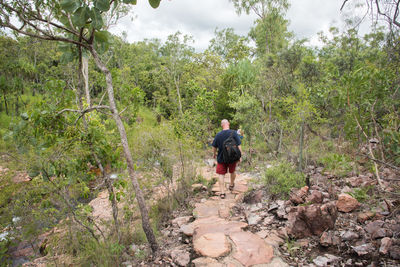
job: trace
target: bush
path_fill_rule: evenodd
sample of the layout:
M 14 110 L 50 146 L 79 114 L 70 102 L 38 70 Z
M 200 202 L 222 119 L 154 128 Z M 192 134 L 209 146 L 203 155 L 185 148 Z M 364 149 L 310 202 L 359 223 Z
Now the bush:
M 339 177 L 343 177 L 347 175 L 353 169 L 350 158 L 346 155 L 342 154 L 330 153 L 320 159 L 320 163 L 322 163 L 325 169 L 325 170 L 330 172 L 334 175 Z
M 299 188 L 305 185 L 305 176 L 303 173 L 296 171 L 293 165 L 285 161 L 283 161 L 273 167 L 269 168 L 266 170 L 263 178 L 263 182 L 269 189 L 271 193 L 283 195 L 283 197 L 288 197 L 289 193 L 292 188 Z

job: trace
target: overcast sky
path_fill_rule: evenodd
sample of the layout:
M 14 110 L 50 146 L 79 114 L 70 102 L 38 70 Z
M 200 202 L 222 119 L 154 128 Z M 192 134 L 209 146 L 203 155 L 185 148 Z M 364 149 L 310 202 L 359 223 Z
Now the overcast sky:
M 137 5 L 132 8 L 133 13 L 128 17 L 123 18 L 118 24 L 111 29 L 112 32 L 119 34 L 125 31 L 129 42 L 141 41 L 145 39 L 159 38 L 164 42 L 169 34 L 173 34 L 178 31 L 187 34 L 192 35 L 195 41 L 193 45 L 197 51 L 202 51 L 208 47 L 209 42 L 214 36 L 214 32 L 215 28 L 222 29 L 230 27 L 234 29 L 236 34 L 246 36 L 251 28 L 256 17 L 254 14 L 248 15 L 243 14 L 239 16 L 236 14 L 232 3 L 227 0 L 162 0 L 159 8 L 153 9 L 150 7 L 147 0 L 139 0 Z M 317 33 L 321 31 L 327 32 L 330 26 L 334 26 L 343 27 L 343 15 L 340 10 L 343 0 L 291 0 L 291 6 L 286 16 L 286 18 L 290 21 L 289 30 L 293 32 L 298 39 L 307 38 L 310 45 L 318 45 L 318 40 Z M 365 31 L 368 26 L 363 26 Z

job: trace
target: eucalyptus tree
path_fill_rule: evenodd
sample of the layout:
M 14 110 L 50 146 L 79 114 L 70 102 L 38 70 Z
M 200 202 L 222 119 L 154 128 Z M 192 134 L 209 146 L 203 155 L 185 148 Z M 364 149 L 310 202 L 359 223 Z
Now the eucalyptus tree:
M 88 53 L 93 57 L 94 61 L 97 66 L 105 76 L 109 105 L 101 105 L 101 104 L 90 106 L 82 110 L 66 109 L 60 112 L 71 111 L 80 113 L 80 117 L 89 112 L 95 110 L 106 110 L 110 111 L 119 131 L 120 138 L 128 168 L 129 174 L 135 190 L 139 208 L 142 216 L 142 226 L 152 250 L 154 252 L 158 251 L 158 246 L 154 234 L 150 225 L 148 214 L 143 194 L 139 186 L 135 173 L 134 166 L 125 128 L 119 113 L 114 96 L 114 90 L 111 72 L 101 58 L 100 52 L 106 50 L 109 44 L 108 39 L 109 33 L 105 28 L 104 17 L 111 16 L 123 5 L 133 5 L 137 3 L 137 0 L 97 0 L 90 1 L 59 0 L 50 0 L 46 1 L 38 0 L 31 1 L 19 0 L 0 0 L 0 26 L 11 29 L 17 33 L 45 40 L 56 41 L 71 45 L 80 53 Z M 158 7 L 161 0 L 149 0 L 150 5 L 154 8 Z M 69 53 L 65 56 L 73 56 L 71 47 Z
M 217 54 L 228 64 L 234 63 L 235 64 L 241 60 L 249 57 L 251 50 L 248 44 L 248 39 L 242 36 L 235 34 L 233 28 L 226 28 L 219 31 L 217 27 L 214 33 L 216 37 L 210 40 L 210 44 L 208 50 Z
M 252 12 L 256 14 L 258 18 L 255 22 L 256 25 L 250 30 L 249 36 L 257 43 L 257 54 L 261 56 L 265 53 L 275 53 L 286 44 L 285 40 L 288 34 L 287 30 L 288 22 L 284 17 L 284 16 L 290 5 L 288 0 L 230 0 L 234 5 L 238 14 L 244 13 L 249 14 Z
M 175 99 L 173 92 L 176 91 L 176 97 L 178 101 L 178 110 L 180 115 L 183 115 L 182 92 L 182 86 L 184 82 L 183 78 L 186 72 L 186 68 L 191 61 L 194 52 L 194 48 L 189 45 L 193 42 L 192 37 L 187 35 L 182 36 L 182 35 L 179 31 L 172 35 L 169 35 L 166 42 L 160 49 L 162 55 L 165 61 L 164 69 L 168 75 L 164 76 L 165 84 L 168 90 L 168 94 L 172 101 Z

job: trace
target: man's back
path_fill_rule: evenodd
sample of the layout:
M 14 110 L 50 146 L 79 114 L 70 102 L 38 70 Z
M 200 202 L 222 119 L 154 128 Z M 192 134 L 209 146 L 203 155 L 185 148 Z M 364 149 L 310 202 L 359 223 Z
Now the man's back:
M 218 133 L 217 134 L 214 139 L 212 146 L 218 148 L 218 152 L 217 161 L 219 163 L 223 163 L 222 152 L 223 148 L 223 144 L 226 139 L 228 139 L 231 134 L 235 140 L 238 146 L 241 145 L 241 141 L 236 131 L 228 129 L 227 130 L 223 130 Z

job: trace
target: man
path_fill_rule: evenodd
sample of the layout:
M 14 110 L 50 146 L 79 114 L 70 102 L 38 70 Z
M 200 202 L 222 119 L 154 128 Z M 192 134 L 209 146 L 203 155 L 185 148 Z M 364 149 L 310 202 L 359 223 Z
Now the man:
M 233 190 L 235 184 L 234 184 L 236 176 L 235 169 L 238 162 L 231 163 L 229 164 L 223 163 L 223 157 L 222 153 L 224 141 L 232 134 L 232 135 L 236 142 L 240 151 L 242 152 L 241 147 L 241 141 L 236 131 L 229 129 L 230 125 L 228 120 L 224 119 L 221 122 L 222 131 L 219 132 L 215 137 L 212 144 L 213 148 L 213 155 L 214 159 L 217 159 L 217 163 L 216 172 L 219 176 L 220 196 L 222 199 L 226 197 L 225 190 L 225 186 L 224 181 L 225 175 L 229 170 L 230 176 L 230 181 L 229 190 Z M 218 156 L 217 153 L 217 148 L 218 150 Z

